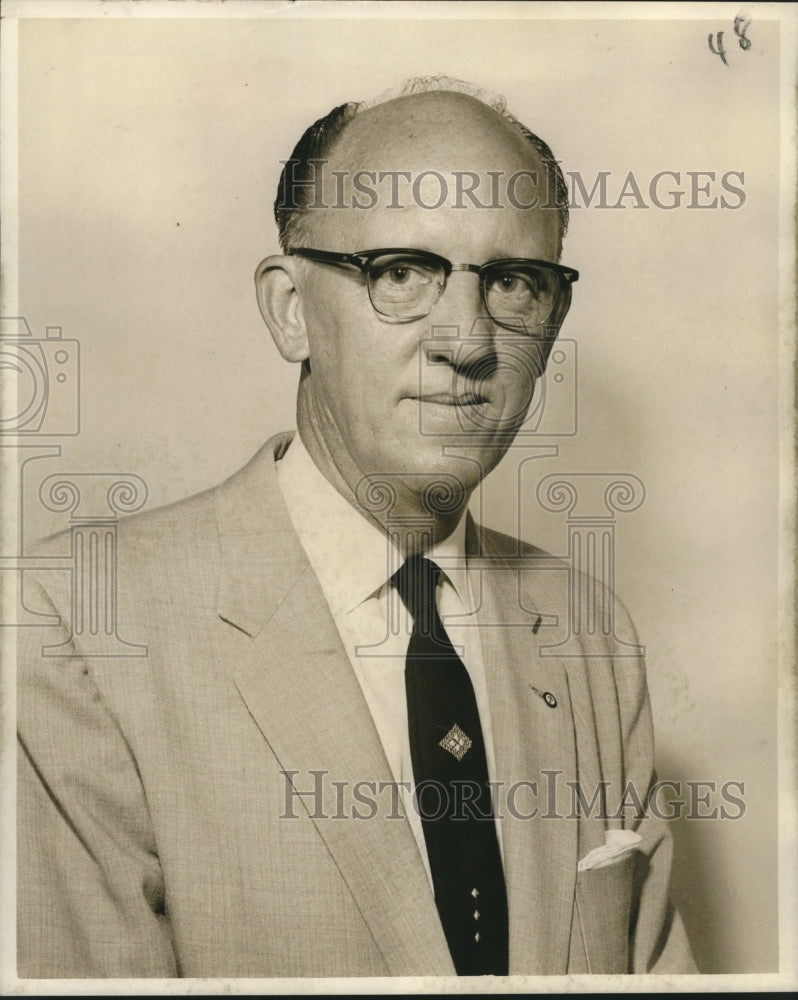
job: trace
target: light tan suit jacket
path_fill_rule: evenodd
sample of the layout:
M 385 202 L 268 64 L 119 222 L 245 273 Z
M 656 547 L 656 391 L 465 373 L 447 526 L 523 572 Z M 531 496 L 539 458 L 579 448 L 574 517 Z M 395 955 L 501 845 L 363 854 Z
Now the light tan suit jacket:
M 41 656 L 41 647 L 70 637 L 69 575 L 55 570 L 25 579 L 27 606 L 62 617 L 60 627 L 20 629 L 19 720 L 19 969 L 21 977 L 162 976 L 208 977 L 453 975 L 453 968 L 416 841 L 390 796 L 391 774 L 367 707 L 313 572 L 290 524 L 275 476 L 274 459 L 290 437 L 270 440 L 245 468 L 219 487 L 170 507 L 120 521 L 118 557 L 119 635 L 148 647 L 147 657 L 84 657 L 76 639 L 65 657 Z M 652 727 L 642 664 L 607 642 L 600 656 L 562 659 L 538 654 L 564 636 L 568 569 L 535 549 L 471 524 L 467 534 L 472 581 L 484 598 L 480 619 L 501 794 L 517 789 L 501 827 L 510 908 L 510 974 L 625 971 L 688 972 L 694 969 L 679 918 L 668 901 L 671 843 L 665 824 L 652 818 L 616 821 L 576 818 L 568 782 L 579 781 L 589 798 L 599 781 L 610 781 L 612 798 L 630 780 L 643 797 L 652 779 Z M 643 848 L 617 865 L 577 875 L 577 860 L 602 842 L 607 825 L 636 827 Z M 356 782 L 375 783 L 376 816 L 359 819 L 373 810 L 352 798 Z M 57 536 L 45 551 L 67 552 L 69 536 Z M 551 787 L 558 789 L 560 818 L 547 800 Z M 553 709 L 532 689 L 556 695 Z M 545 625 L 532 631 L 539 612 Z

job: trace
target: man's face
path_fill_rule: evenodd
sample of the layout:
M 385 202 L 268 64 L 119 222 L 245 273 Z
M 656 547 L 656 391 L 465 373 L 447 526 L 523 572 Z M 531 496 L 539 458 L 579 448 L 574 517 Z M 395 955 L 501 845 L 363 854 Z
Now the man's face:
M 398 476 L 414 492 L 443 472 L 457 476 L 469 492 L 503 457 L 526 414 L 543 355 L 541 343 L 500 327 L 485 316 L 477 273 L 453 271 L 443 294 L 426 317 L 403 323 L 389 322 L 372 307 L 364 277 L 355 267 L 337 267 L 303 260 L 298 263 L 298 289 L 309 342 L 311 372 L 303 420 L 352 490 L 368 474 Z M 550 209 L 513 207 L 503 186 L 518 171 L 538 171 L 539 189 L 535 190 L 527 176 L 514 191 L 516 202 L 547 201 L 545 173 L 526 140 L 486 106 L 464 96 L 438 93 L 404 98 L 362 113 L 347 128 L 324 170 L 345 172 L 344 200 L 330 182 L 326 189 L 325 202 L 351 204 L 353 175 L 360 171 L 409 171 L 412 180 L 402 182 L 399 199 L 392 199 L 388 180 L 375 186 L 379 199 L 372 209 L 336 208 L 310 210 L 307 225 L 307 245 L 341 253 L 384 248 L 411 248 L 433 252 L 454 262 L 480 265 L 499 258 L 533 258 L 555 262 L 558 243 L 558 213 Z M 468 171 L 479 176 L 478 201 L 491 204 L 491 171 L 501 173 L 499 208 L 479 207 L 464 197 L 456 208 L 453 171 Z M 448 182 L 448 196 L 439 208 L 423 208 L 440 200 L 441 184 L 431 173 L 414 193 L 412 184 L 423 171 L 435 171 Z

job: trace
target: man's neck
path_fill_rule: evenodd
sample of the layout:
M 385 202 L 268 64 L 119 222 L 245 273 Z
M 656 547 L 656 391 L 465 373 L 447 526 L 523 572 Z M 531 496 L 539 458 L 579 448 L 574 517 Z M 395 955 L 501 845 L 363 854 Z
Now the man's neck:
M 447 539 L 458 525 L 468 504 L 469 496 L 464 491 L 461 499 L 448 497 L 437 508 L 435 488 L 419 494 L 416 480 L 412 490 L 400 475 L 382 476 L 378 473 L 365 474 L 350 461 L 335 461 L 327 444 L 309 420 L 305 419 L 300 406 L 297 413 L 298 432 L 302 442 L 315 465 L 333 487 L 364 517 L 370 520 L 389 536 L 405 557 L 425 551 Z M 431 473 L 428 486 L 433 486 L 441 479 Z M 454 499 L 454 510 L 447 509 Z

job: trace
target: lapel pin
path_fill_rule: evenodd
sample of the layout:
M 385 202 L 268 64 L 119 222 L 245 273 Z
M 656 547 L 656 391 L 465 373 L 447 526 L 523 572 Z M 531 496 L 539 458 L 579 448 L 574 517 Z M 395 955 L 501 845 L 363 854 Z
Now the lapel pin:
M 558 703 L 556 698 L 552 693 L 547 691 L 543 692 L 533 685 L 529 687 L 551 708 L 556 708 Z

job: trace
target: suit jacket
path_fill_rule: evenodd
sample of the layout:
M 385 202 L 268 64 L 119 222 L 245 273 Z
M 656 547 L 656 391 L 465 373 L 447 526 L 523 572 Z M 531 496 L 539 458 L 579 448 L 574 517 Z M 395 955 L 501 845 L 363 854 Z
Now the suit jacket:
M 285 434 L 269 441 L 244 469 L 215 489 L 168 507 L 119 522 L 116 596 L 119 637 L 148 647 L 144 656 L 87 655 L 71 609 L 69 572 L 25 573 L 26 606 L 58 616 L 60 625 L 19 630 L 18 971 L 22 977 L 211 977 L 452 975 L 454 970 L 416 843 L 391 788 L 391 774 L 369 712 L 314 574 L 291 526 L 274 472 L 274 460 L 291 438 Z M 616 800 L 630 781 L 643 801 L 652 778 L 652 729 L 643 666 L 607 636 L 583 658 L 539 655 L 566 635 L 568 567 L 527 545 L 469 523 L 467 537 L 472 583 L 482 595 L 482 643 L 492 714 L 509 906 L 511 974 L 693 971 L 689 948 L 668 894 L 672 842 L 663 822 L 627 811 L 616 819 L 577 815 L 573 782 L 590 798 L 603 780 Z M 609 826 L 634 828 L 642 836 L 641 849 L 613 866 L 577 874 L 577 860 L 602 842 Z M 48 541 L 44 552 L 65 554 L 67 535 Z M 620 608 L 618 631 L 634 635 Z M 539 695 L 555 694 L 555 708 Z

